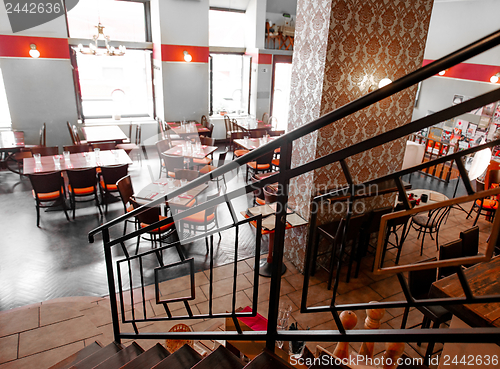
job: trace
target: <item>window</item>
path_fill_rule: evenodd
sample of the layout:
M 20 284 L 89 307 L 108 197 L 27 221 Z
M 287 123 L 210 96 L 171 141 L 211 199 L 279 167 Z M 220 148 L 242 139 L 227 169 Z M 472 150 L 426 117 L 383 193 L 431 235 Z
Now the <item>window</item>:
M 80 2 L 68 12 L 68 25 L 71 45 L 74 51 L 72 62 L 75 71 L 74 76 L 77 93 L 79 100 L 79 115 L 82 120 L 92 118 L 145 117 L 154 117 L 154 110 L 152 72 L 152 59 L 151 44 L 146 42 L 151 39 L 149 32 L 149 2 L 139 1 L 87 0 Z M 98 56 L 81 53 L 76 49 L 79 43 L 86 49 L 98 31 L 96 27 L 99 23 L 104 27 L 103 34 L 110 38 L 110 46 L 116 47 L 122 44 L 126 46 L 133 42 L 133 48 L 127 48 L 124 56 Z M 104 44 L 100 41 L 100 51 Z
M 246 20 L 246 15 L 242 12 L 229 11 L 209 10 L 209 46 L 236 47 L 245 47 L 245 36 L 246 30 L 245 26 Z
M 231 54 L 211 54 L 211 77 L 211 101 L 212 105 L 210 111 L 216 114 L 223 112 L 234 114 L 248 113 L 248 96 L 250 89 L 250 56 Z
M 11 128 L 11 119 L 7 98 L 6 91 L 5 89 L 3 77 L 1 69 L 0 70 L 0 128 Z

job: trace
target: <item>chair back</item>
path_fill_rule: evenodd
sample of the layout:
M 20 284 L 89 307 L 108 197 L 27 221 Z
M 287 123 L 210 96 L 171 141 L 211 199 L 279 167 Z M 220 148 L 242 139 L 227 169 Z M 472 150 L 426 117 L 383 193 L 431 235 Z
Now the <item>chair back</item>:
M 476 188 L 476 192 L 481 192 L 485 190 L 485 183 L 477 179 L 475 180 Z
M 207 127 L 208 125 L 208 120 L 206 116 L 207 115 L 202 115 L 201 120 L 201 124 L 203 127 Z
M 217 205 L 214 206 L 209 208 L 208 207 L 205 211 L 205 218 L 207 218 L 213 214 L 216 216 L 216 211 Z M 216 193 L 212 195 L 208 195 L 206 199 L 207 202 L 212 200 L 213 199 L 220 197 L 221 190 L 219 189 Z
M 35 147 L 31 148 L 32 155 L 33 154 L 39 154 L 42 156 L 47 156 L 58 155 L 59 153 L 59 149 L 57 146 L 51 147 L 42 146 L 40 147 Z
M 128 174 L 128 164 L 121 164 L 123 165 L 106 166 L 102 166 L 101 169 L 101 174 L 105 184 L 116 184 L 117 182 Z
M 136 126 L 135 141 L 136 146 L 141 144 L 142 130 L 141 126 L 142 125 L 138 124 Z
M 25 142 L 24 131 L 13 131 L 15 144 L 21 146 L 25 144 Z
M 231 122 L 231 130 L 234 131 L 242 131 L 241 127 L 237 124 L 237 120 L 236 119 L 232 119 Z
M 67 127 L 72 141 L 73 145 L 76 145 L 77 143 L 75 137 L 73 133 L 73 130 L 71 125 L 68 120 L 67 123 Z
M 150 207 L 149 209 L 144 211 L 137 215 L 137 220 L 138 218 L 139 222 L 144 223 L 148 225 L 158 222 L 160 219 L 160 208 L 158 207 Z M 135 199 L 131 198 L 130 197 L 129 201 L 132 205 L 135 210 L 141 206 Z
M 159 155 L 164 152 L 170 149 L 171 147 L 171 145 L 168 139 L 162 139 L 164 140 L 157 141 L 155 144 L 156 147 Z
M 265 154 L 261 156 L 256 159 L 257 164 L 267 164 L 271 165 L 272 160 L 274 156 L 274 152 L 272 151 L 270 152 Z
M 262 117 L 262 122 L 266 124 L 268 123 L 269 119 L 269 113 L 265 112 Z
M 263 188 L 264 198 L 266 203 L 269 204 L 274 203 L 277 201 L 277 197 L 278 197 L 274 190 L 268 186 L 266 186 Z
M 271 125 L 271 129 L 276 130 L 278 127 L 278 119 L 276 117 L 272 116 L 269 118 L 268 125 L 269 123 Z
M 479 234 L 479 226 L 475 226 L 465 231 L 460 232 L 460 238 L 462 241 L 462 256 L 475 256 L 478 254 Z
M 96 187 L 97 181 L 96 168 L 88 168 L 86 169 L 81 169 L 75 170 L 77 169 L 67 170 L 66 172 L 68 176 L 69 183 L 73 189 L 79 188 Z
M 360 231 L 363 227 L 370 214 L 368 213 L 364 213 L 362 214 L 358 214 L 351 216 L 349 223 L 345 232 L 345 237 L 346 243 L 351 242 L 356 242 L 360 236 Z M 342 238 L 337 241 L 341 242 Z M 344 218 L 344 222 L 346 221 Z
M 92 147 L 93 149 L 98 148 L 101 150 L 114 150 L 116 147 L 116 143 L 114 142 L 103 142 L 99 143 L 92 143 Z
M 50 172 L 52 173 L 30 174 L 29 178 L 36 196 L 38 199 L 38 194 L 55 192 L 59 190 L 62 195 L 62 189 L 64 185 L 63 178 L 60 172 Z
M 126 204 L 130 202 L 130 198 L 134 195 L 134 191 L 130 175 L 126 175 L 126 176 L 118 180 L 116 183 L 120 196 L 125 208 L 126 208 Z
M 367 236 L 379 230 L 381 220 L 382 216 L 389 213 L 393 211 L 393 207 L 389 206 L 390 207 L 386 207 L 375 209 L 370 213 L 364 232 Z
M 208 122 L 207 127 L 209 131 L 210 132 L 205 132 L 202 134 L 206 137 L 212 137 L 214 126 L 212 123 Z
M 228 115 L 224 115 L 224 120 L 226 131 L 227 132 L 233 131 L 232 130 L 232 125 L 231 120 Z
M 75 145 L 63 146 L 64 151 L 68 151 L 71 153 L 75 153 L 86 152 L 90 151 L 90 146 L 87 144 L 79 144 Z
M 284 134 L 285 132 L 285 130 L 272 130 L 268 132 L 269 135 L 273 137 L 276 136 L 280 136 Z
M 500 170 L 496 169 L 492 170 L 490 170 L 488 174 L 488 189 L 492 188 L 493 185 L 499 185 L 500 183 Z
M 164 124 L 160 118 L 157 118 L 157 122 L 158 122 L 159 129 L 161 136 L 162 139 L 164 139 L 166 138 L 165 133 L 165 129 Z
M 250 130 L 250 137 L 253 138 L 260 138 L 267 134 L 267 129 L 259 128 L 260 129 L 256 129 Z
M 46 123 L 43 123 L 43 124 L 40 130 L 40 138 L 39 142 L 40 146 L 46 146 Z
M 73 124 L 72 128 L 73 132 L 73 136 L 75 140 L 75 144 L 80 144 L 81 142 L 81 141 L 78 131 L 78 129 L 75 124 L 74 126 Z
M 175 169 L 175 178 L 180 180 L 184 179 L 188 181 L 191 181 L 199 177 L 200 172 L 196 170 L 186 169 Z
M 430 268 L 430 269 L 411 271 L 408 274 L 408 284 L 409 290 L 412 296 L 417 299 L 423 299 L 428 298 L 428 294 L 432 284 L 436 281 L 437 275 L 437 268 Z M 419 262 L 426 262 L 437 261 L 436 257 L 432 257 L 434 258 L 427 259 Z
M 167 171 L 176 173 L 175 172 L 176 169 L 184 169 L 184 157 L 180 156 L 166 155 L 162 153 L 161 156 L 164 161 Z
M 219 154 L 217 161 L 217 167 L 220 167 L 224 165 L 226 160 L 227 152 L 223 152 Z
M 231 132 L 231 141 L 234 141 L 236 139 L 243 139 L 244 137 L 249 135 L 248 132 L 239 131 L 237 132 Z
M 444 260 L 458 258 L 462 257 L 462 240 L 458 239 L 447 243 L 440 246 L 439 253 L 439 260 Z M 439 268 L 438 275 L 440 279 L 453 274 L 457 272 L 457 270 L 461 266 L 453 266 L 451 267 L 443 267 Z
M 215 139 L 214 139 L 207 137 L 200 136 L 200 143 L 203 145 L 211 146 L 215 146 Z

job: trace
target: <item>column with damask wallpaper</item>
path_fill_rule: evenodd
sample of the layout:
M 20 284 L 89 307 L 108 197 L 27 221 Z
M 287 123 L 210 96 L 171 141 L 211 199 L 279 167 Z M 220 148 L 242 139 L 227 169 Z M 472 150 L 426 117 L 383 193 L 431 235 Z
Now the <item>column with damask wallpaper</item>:
M 421 66 L 432 8 L 433 0 L 332 0 L 318 1 L 298 0 L 288 127 L 289 131 L 305 124 L 364 95 L 384 77 L 397 79 Z M 295 142 L 293 148 L 292 166 L 296 166 L 407 123 L 411 120 L 416 90 L 416 86 L 348 117 Z M 346 161 L 356 184 L 400 169 L 404 155 L 405 143 L 403 139 L 373 149 Z M 302 216 L 309 220 L 311 196 L 318 190 L 345 184 L 345 180 L 339 165 L 331 166 L 292 180 L 290 188 L 290 201 L 294 203 Z M 288 231 L 285 243 L 285 257 L 303 271 L 308 233 L 305 226 Z M 322 223 L 329 217 L 323 216 Z

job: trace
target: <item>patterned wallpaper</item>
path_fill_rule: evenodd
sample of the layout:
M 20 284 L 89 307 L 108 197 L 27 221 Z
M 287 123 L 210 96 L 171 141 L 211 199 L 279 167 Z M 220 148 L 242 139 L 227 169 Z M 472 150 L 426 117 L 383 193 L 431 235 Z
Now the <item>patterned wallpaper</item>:
M 376 85 L 384 76 L 396 80 L 421 66 L 432 8 L 433 0 L 330 0 L 318 1 L 298 0 L 290 101 L 289 130 L 299 127 L 368 93 L 371 86 Z M 416 90 L 415 86 L 328 126 L 294 143 L 293 149 L 292 166 L 296 166 L 407 123 L 411 120 Z M 401 139 L 363 153 L 347 161 L 355 184 L 398 170 L 402 163 L 406 140 Z M 293 180 L 290 187 L 290 201 L 296 204 L 299 211 L 307 220 L 310 216 L 310 196 L 319 188 L 329 188 L 346 183 L 339 165 L 333 165 Z M 287 232 L 285 254 L 299 269 L 303 269 L 307 231 L 306 226 Z M 323 223 L 329 216 L 323 216 Z

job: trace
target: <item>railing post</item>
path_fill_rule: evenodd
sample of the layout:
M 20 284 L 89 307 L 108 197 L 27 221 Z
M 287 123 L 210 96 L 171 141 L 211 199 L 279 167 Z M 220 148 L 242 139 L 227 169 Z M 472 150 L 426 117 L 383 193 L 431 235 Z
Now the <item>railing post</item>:
M 280 153 L 280 169 L 278 177 L 278 190 L 276 220 L 274 239 L 273 256 L 273 266 L 271 278 L 267 332 L 266 339 L 266 348 L 273 352 L 275 348 L 275 336 L 277 332 L 277 320 L 279 307 L 281 276 L 283 257 L 284 241 L 286 225 L 286 219 L 288 196 L 289 178 L 289 170 L 291 165 L 292 143 L 287 141 L 281 146 Z
M 104 245 L 104 251 L 108 284 L 109 296 L 112 319 L 114 338 L 115 343 L 121 343 L 119 322 L 118 317 L 118 309 L 117 305 L 114 275 L 112 261 L 111 247 L 107 246 L 110 240 L 109 233 L 109 228 L 102 229 L 102 234 Z

